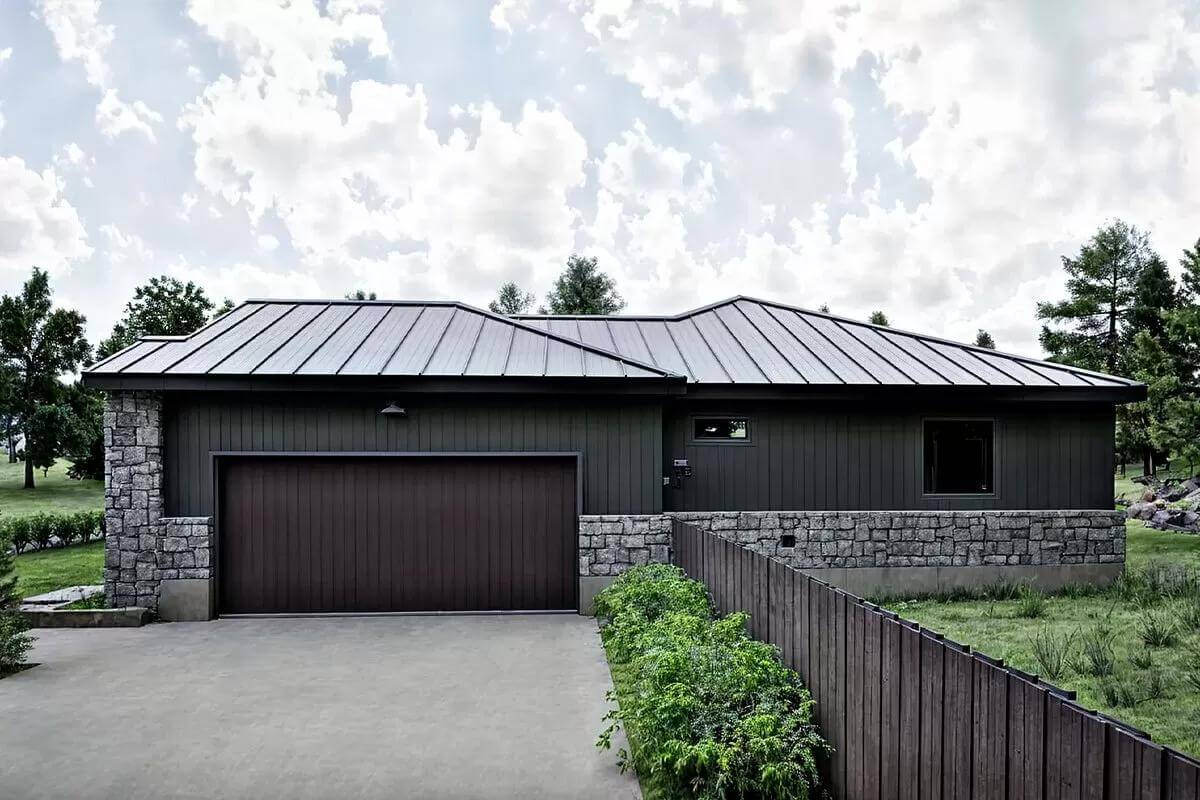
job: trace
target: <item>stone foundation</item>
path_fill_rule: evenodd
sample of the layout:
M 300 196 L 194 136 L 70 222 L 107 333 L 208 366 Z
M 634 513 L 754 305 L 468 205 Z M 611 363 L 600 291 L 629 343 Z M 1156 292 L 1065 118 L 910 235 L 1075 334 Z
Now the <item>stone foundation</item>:
M 631 567 L 640 564 L 670 562 L 671 519 L 664 515 L 580 515 L 579 520 L 579 576 L 617 576 Z
M 668 515 L 801 569 L 838 569 L 912 567 L 1045 566 L 1049 565 L 1122 564 L 1125 556 L 1124 516 L 1120 511 L 987 511 L 681 512 Z

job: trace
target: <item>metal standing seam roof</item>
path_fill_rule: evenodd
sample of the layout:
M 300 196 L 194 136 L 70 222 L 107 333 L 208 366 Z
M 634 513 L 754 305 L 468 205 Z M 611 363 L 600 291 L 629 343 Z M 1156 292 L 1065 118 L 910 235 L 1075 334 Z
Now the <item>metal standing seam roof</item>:
M 738 297 L 673 316 L 498 315 L 455 302 L 249 300 L 188 337 L 147 337 L 91 367 L 85 374 L 100 376 L 393 376 L 686 378 L 690 383 L 759 385 L 1128 388 L 1141 386 L 1127 379 L 746 297 Z
M 1114 376 L 793 307 L 779 303 L 740 296 L 674 316 L 620 316 L 518 315 L 523 322 L 581 341 L 602 342 L 608 350 L 670 371 L 686 373 L 689 382 L 700 384 L 775 384 L 925 386 L 1068 387 L 1136 387 L 1137 382 Z
M 646 362 L 520 321 L 454 302 L 250 300 L 189 336 L 147 337 L 90 367 L 84 374 L 100 376 L 236 376 L 240 375 L 549 377 L 662 379 L 683 376 Z

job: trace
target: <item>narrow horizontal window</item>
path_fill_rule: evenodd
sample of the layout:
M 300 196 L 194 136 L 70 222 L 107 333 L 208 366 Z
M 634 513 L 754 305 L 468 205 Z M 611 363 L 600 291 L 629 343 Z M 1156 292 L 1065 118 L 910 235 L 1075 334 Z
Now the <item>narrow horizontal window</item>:
M 694 419 L 694 439 L 699 440 L 724 441 L 746 441 L 749 436 L 749 419 L 740 417 L 706 417 Z
M 924 426 L 924 491 L 928 494 L 989 494 L 994 492 L 993 465 L 994 426 L 991 420 L 926 420 Z

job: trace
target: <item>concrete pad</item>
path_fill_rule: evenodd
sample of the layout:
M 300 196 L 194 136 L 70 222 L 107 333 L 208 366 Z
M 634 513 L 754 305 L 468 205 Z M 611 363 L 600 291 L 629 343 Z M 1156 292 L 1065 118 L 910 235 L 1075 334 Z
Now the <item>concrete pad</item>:
M 9 798 L 319 798 L 340 797 L 391 798 L 640 798 L 636 778 L 618 773 L 614 755 L 594 748 L 610 678 L 594 621 L 575 615 L 498 616 L 251 619 L 153 625 L 136 629 L 40 631 L 32 659 L 42 664 L 0 681 L 0 744 L 0 797 Z
M 86 599 L 98 594 L 102 594 L 105 586 L 101 585 L 84 585 L 67 587 L 49 592 L 25 598 L 21 601 L 22 605 L 56 605 L 67 604 Z

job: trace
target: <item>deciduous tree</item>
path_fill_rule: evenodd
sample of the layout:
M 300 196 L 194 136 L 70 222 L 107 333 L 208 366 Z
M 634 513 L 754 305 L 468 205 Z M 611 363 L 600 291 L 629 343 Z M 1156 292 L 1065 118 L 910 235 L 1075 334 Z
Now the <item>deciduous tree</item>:
M 40 405 L 55 403 L 61 389 L 60 376 L 76 370 L 89 355 L 90 348 L 83 334 L 84 318 L 78 311 L 53 308 L 49 279 L 45 271 L 35 268 L 19 294 L 0 297 L 0 363 L 7 364 L 16 376 L 16 408 L 21 420 L 26 449 L 34 453 L 41 445 L 32 438 L 32 421 Z M 24 487 L 34 489 L 34 462 L 26 457 Z
M 533 294 L 522 290 L 516 283 L 510 281 L 502 285 L 495 300 L 491 301 L 488 306 L 493 313 L 511 316 L 526 312 L 536 302 Z
M 625 302 L 617 292 L 613 279 L 598 269 L 597 259 L 571 255 L 563 272 L 556 280 L 551 291 L 547 294 L 547 306 L 549 313 L 591 315 L 618 313 L 626 306 Z
M 133 299 L 127 304 L 122 318 L 114 327 L 112 333 L 97 348 L 98 358 L 104 358 L 134 343 L 139 337 L 151 335 L 187 335 L 201 327 L 211 319 L 216 306 L 203 289 L 190 281 L 185 283 L 165 275 L 150 279 L 145 285 L 136 288 Z M 233 305 L 227 299 L 217 314 L 224 313 Z
M 995 342 L 991 334 L 987 331 L 983 329 L 979 329 L 977 332 L 974 343 L 978 347 L 990 349 L 995 349 L 996 347 Z

